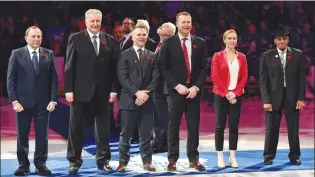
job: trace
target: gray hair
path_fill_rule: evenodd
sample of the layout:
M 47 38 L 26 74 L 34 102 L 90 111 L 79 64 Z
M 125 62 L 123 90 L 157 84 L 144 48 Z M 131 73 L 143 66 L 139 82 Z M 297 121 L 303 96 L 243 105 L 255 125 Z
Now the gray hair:
M 169 22 L 167 22 L 162 25 L 163 26 L 167 27 L 170 31 L 171 35 L 174 35 L 176 31 L 176 27 L 173 23 Z
M 142 19 L 138 19 L 140 20 L 137 20 L 137 24 L 134 26 L 140 26 L 138 25 L 145 26 L 147 29 L 149 34 L 150 28 L 150 26 L 147 20 Z
M 102 12 L 100 10 L 96 9 L 90 9 L 86 11 L 85 16 L 85 20 L 88 16 L 88 15 L 92 14 L 96 14 L 100 15 L 100 16 L 102 20 Z

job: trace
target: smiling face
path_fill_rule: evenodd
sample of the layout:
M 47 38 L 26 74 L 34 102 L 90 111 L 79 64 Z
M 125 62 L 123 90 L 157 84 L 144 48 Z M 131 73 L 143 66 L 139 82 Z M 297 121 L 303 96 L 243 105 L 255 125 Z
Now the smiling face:
M 135 46 L 136 44 L 136 46 L 141 48 L 144 47 L 147 41 L 148 33 L 147 29 L 141 27 L 137 27 L 133 30 L 132 35 L 132 39 L 134 43 Z
M 224 42 L 226 46 L 226 48 L 232 49 L 236 49 L 235 48 L 237 44 L 237 36 L 236 32 L 232 31 L 229 32 L 225 34 L 224 35 Z
M 177 22 L 176 20 L 176 25 L 178 29 L 178 31 L 182 36 L 187 37 L 189 34 L 192 28 L 192 20 L 191 16 L 186 14 L 181 14 L 183 15 L 178 15 Z
M 86 28 L 87 26 L 88 31 L 94 34 L 98 33 L 99 32 L 101 28 L 101 24 L 102 18 L 100 14 L 96 13 L 92 13 L 88 14 L 85 20 Z

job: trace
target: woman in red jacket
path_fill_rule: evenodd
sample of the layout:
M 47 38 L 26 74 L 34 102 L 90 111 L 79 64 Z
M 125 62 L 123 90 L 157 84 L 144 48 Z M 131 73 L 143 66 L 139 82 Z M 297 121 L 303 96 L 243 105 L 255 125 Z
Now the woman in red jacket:
M 214 101 L 216 117 L 215 142 L 216 150 L 218 153 L 218 168 L 225 168 L 225 162 L 224 164 L 223 154 L 224 130 L 225 128 L 227 115 L 228 115 L 229 127 L 229 145 L 230 155 L 229 162 L 233 168 L 239 168 L 235 156 L 235 151 L 237 150 L 238 132 L 238 126 L 240 117 L 241 105 L 241 101 L 240 97 L 244 92 L 244 88 L 247 81 L 248 71 L 246 57 L 243 53 L 235 51 L 235 47 L 237 44 L 237 33 L 233 30 L 227 30 L 223 36 L 223 40 L 226 46 L 224 50 L 215 53 L 212 60 L 211 75 L 214 86 L 213 85 Z

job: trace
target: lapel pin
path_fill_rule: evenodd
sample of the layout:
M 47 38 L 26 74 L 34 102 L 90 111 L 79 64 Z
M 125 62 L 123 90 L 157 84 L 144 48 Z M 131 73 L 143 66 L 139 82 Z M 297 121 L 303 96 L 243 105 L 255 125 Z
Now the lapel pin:
M 275 58 L 278 58 L 278 55 L 275 55 Z

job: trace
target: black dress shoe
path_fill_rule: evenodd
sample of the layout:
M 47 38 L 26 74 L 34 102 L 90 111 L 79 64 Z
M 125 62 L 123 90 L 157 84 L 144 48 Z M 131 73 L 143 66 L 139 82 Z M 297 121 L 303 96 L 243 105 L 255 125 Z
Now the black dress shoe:
M 108 172 L 113 172 L 113 170 L 111 166 L 107 163 L 105 163 L 102 168 L 103 171 Z
M 289 161 L 294 165 L 298 165 L 297 166 L 301 164 L 301 161 L 298 159 L 293 159 Z
M 70 165 L 69 172 L 70 175 L 76 175 L 77 174 L 80 167 L 79 167 L 75 165 Z
M 273 164 L 273 160 L 271 158 L 267 158 L 264 160 L 264 164 L 268 165 L 272 165 Z
M 38 175 L 43 176 L 50 176 L 51 175 L 51 171 L 45 166 L 39 166 L 41 167 L 36 167 L 35 173 Z
M 18 168 L 14 173 L 15 176 L 24 176 L 28 173 L 30 173 L 30 171 L 29 167 L 27 167 L 19 166 Z

